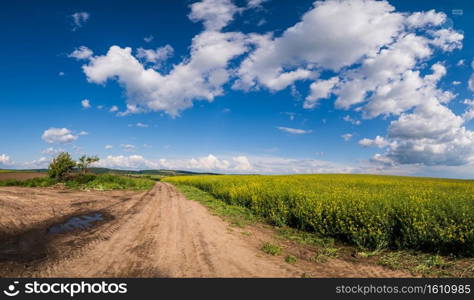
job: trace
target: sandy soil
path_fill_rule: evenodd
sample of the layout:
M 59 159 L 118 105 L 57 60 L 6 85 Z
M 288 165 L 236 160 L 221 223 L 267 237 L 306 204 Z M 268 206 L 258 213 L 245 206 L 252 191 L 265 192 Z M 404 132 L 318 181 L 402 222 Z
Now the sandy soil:
M 252 234 L 242 234 L 242 230 L 234 228 L 218 217 L 212 215 L 199 203 L 188 200 L 168 183 L 157 183 L 152 190 L 145 192 L 121 191 L 74 191 L 49 188 L 35 189 L 11 187 L 0 188 L 0 277 L 214 277 L 300 277 L 304 274 L 316 277 L 404 277 L 409 275 L 399 271 L 392 271 L 378 266 L 358 264 L 337 259 L 331 259 L 323 264 L 300 260 L 294 264 L 284 262 L 283 257 L 264 254 L 260 249 L 263 242 L 272 240 L 271 235 L 255 227 L 244 228 Z M 95 222 L 95 226 L 88 229 L 58 234 L 48 234 L 48 228 L 62 224 L 74 216 L 91 215 L 99 212 L 104 216 L 103 220 Z
M 47 173 L 33 172 L 0 172 L 0 181 L 3 180 L 13 179 L 24 180 L 39 177 L 43 177 L 47 176 Z

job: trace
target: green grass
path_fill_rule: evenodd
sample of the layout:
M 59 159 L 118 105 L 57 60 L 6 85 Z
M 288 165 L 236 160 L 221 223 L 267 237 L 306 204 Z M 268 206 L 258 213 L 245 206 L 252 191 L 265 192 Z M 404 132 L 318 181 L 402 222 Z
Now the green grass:
M 291 255 L 287 255 L 285 258 L 285 262 L 290 263 L 288 264 L 292 264 L 296 263 L 297 259 L 295 256 Z
M 150 189 L 155 185 L 155 181 L 149 179 L 143 178 L 137 178 L 107 174 L 102 174 L 98 175 L 83 175 L 78 177 L 71 180 L 66 181 L 65 186 L 71 188 L 89 189 L 100 190 L 115 190 L 119 189 L 138 190 L 145 190 Z
M 174 177 L 164 178 L 164 181 L 192 186 L 200 189 L 229 204 L 248 208 L 256 215 L 265 219 L 273 225 L 290 227 L 317 234 L 318 236 L 329 237 L 369 250 L 388 248 L 393 249 L 412 249 L 447 255 L 452 254 L 470 257 L 474 256 L 474 181 L 392 176 L 325 174 L 312 175 L 269 176 L 235 175 Z
M 144 178 L 136 178 L 107 174 L 96 175 L 90 174 L 77 174 L 67 179 L 64 183 L 66 187 L 74 189 L 83 189 L 106 190 L 124 189 L 137 190 L 144 190 L 151 189 L 154 185 L 156 181 Z M 59 183 L 57 180 L 46 177 L 39 178 L 35 178 L 24 180 L 4 180 L 0 181 L 0 186 L 11 186 L 34 187 L 47 187 Z
M 273 256 L 277 256 L 281 254 L 282 253 L 282 249 L 280 246 L 270 243 L 267 242 L 262 245 L 261 250 L 265 253 Z
M 208 208 L 214 214 L 222 217 L 228 221 L 233 225 L 239 227 L 243 227 L 249 224 L 254 224 L 262 219 L 257 217 L 249 209 L 241 206 L 235 205 L 230 205 L 197 188 L 187 185 L 182 185 L 178 184 L 174 186 L 176 186 L 179 191 L 185 195 L 188 199 L 196 201 L 202 204 Z

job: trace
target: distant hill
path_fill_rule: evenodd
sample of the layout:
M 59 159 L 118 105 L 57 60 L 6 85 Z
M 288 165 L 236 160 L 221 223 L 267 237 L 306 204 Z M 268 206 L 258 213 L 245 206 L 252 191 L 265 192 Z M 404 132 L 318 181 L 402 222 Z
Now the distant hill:
M 203 173 L 195 172 L 180 170 L 169 170 L 165 169 L 151 170 L 125 170 L 105 168 L 90 168 L 88 171 L 97 174 L 112 173 L 119 174 L 150 175 L 173 176 L 206 175 L 220 175 L 216 173 Z M 21 172 L 47 172 L 47 169 L 22 169 L 20 170 L 0 170 L 0 172 L 4 171 Z

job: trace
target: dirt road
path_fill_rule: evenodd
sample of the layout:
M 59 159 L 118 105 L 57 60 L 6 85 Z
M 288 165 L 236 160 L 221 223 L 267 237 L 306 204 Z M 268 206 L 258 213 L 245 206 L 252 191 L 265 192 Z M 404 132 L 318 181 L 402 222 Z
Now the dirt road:
M 301 277 L 304 273 L 317 277 L 401 277 L 409 275 L 375 266 L 357 264 L 336 259 L 332 259 L 324 263 L 314 263 L 301 260 L 294 264 L 287 264 L 281 256 L 268 256 L 260 250 L 262 243 L 271 237 L 256 231 L 250 236 L 244 235 L 238 230 L 232 230 L 226 222 L 211 214 L 201 204 L 187 199 L 168 183 L 157 183 L 153 189 L 147 192 L 115 191 L 103 192 L 93 191 L 89 192 L 47 189 L 10 188 L 0 188 L 0 277 L 10 276 L 29 277 L 153 277 Z M 90 218 L 99 213 L 102 219 L 91 223 L 90 228 L 51 234 L 52 228 L 65 228 L 79 219 Z

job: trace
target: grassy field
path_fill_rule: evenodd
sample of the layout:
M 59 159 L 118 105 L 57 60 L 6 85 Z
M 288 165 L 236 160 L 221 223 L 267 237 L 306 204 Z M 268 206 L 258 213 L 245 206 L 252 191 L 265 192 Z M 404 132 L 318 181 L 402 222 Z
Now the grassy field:
M 356 175 L 301 175 L 279 176 L 228 176 L 169 177 L 162 180 L 169 182 L 196 187 L 229 204 L 247 207 L 254 213 L 275 225 L 285 225 L 324 236 L 328 236 L 367 249 L 411 249 L 470 257 L 474 256 L 474 181 L 388 176 Z
M 110 174 L 102 174 L 98 175 L 90 174 L 77 174 L 64 182 L 64 185 L 69 188 L 80 189 L 109 190 L 121 189 L 142 190 L 150 189 L 154 186 L 155 181 L 145 178 L 135 178 Z M 16 179 L 0 180 L 0 186 L 12 186 L 35 187 L 48 187 L 59 183 L 59 182 L 48 177 L 42 177 L 38 178 L 34 178 L 23 180 Z

